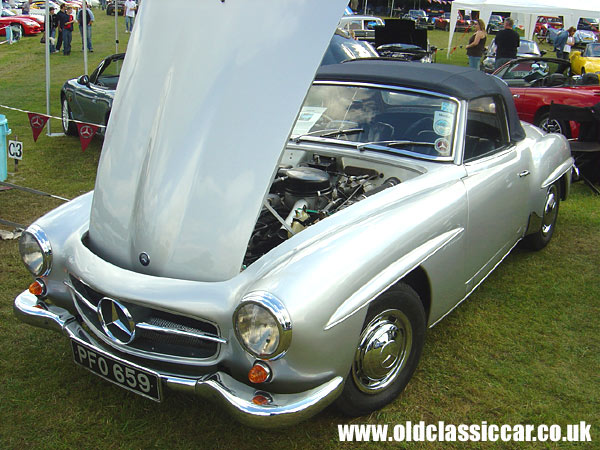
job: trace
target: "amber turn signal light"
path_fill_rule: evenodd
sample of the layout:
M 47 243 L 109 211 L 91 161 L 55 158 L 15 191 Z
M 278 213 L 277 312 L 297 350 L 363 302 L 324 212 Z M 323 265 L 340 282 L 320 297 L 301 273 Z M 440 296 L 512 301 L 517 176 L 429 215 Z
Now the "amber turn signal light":
M 266 405 L 270 403 L 270 400 L 266 397 L 262 395 L 255 395 L 252 400 L 253 404 L 261 406 Z
M 30 284 L 29 289 L 28 289 L 30 293 L 37 296 L 41 296 L 45 295 L 46 291 L 46 287 L 42 280 L 36 279 L 35 281 Z
M 250 370 L 248 374 L 248 378 L 251 383 L 263 383 L 270 380 L 271 376 L 271 371 L 269 367 L 266 363 L 260 362 L 256 362 Z

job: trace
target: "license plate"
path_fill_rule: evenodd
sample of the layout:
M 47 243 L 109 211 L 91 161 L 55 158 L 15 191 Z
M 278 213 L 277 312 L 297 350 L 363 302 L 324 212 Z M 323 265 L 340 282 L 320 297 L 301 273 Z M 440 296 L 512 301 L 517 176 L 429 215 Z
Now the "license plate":
M 99 376 L 121 387 L 153 400 L 160 402 L 162 393 L 159 376 L 155 373 L 115 358 L 105 353 L 92 348 L 76 340 L 71 340 L 74 359 L 75 362 Z

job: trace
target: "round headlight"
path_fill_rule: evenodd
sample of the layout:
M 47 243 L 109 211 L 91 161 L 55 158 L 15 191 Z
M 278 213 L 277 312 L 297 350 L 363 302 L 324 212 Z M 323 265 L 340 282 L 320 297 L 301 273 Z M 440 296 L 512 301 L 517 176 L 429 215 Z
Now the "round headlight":
M 288 348 L 291 341 L 291 321 L 285 307 L 277 298 L 266 292 L 255 292 L 245 296 L 234 313 L 233 319 L 236 336 L 245 349 L 253 356 L 264 359 L 272 359 L 283 354 Z
M 50 273 L 52 257 L 52 252 L 49 240 L 43 230 L 38 225 L 31 225 L 22 235 L 19 242 L 19 249 L 23 262 L 26 267 L 35 277 L 46 276 Z

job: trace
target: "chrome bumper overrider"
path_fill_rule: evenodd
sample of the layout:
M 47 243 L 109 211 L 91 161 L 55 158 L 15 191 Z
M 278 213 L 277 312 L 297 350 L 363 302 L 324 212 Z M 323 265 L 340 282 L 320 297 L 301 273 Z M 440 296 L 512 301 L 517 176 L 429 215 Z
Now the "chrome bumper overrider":
M 270 393 L 245 385 L 224 372 L 217 372 L 196 378 L 173 377 L 175 376 L 158 373 L 164 387 L 213 399 L 219 402 L 239 421 L 253 427 L 267 428 L 290 425 L 309 418 L 326 407 L 340 394 L 343 387 L 343 378 L 338 376 L 316 388 L 295 394 L 282 394 Z M 70 338 L 75 338 L 83 341 L 100 352 L 106 352 L 97 345 L 93 337 L 82 328 L 73 315 L 63 308 L 40 302 L 36 296 L 25 291 L 16 297 L 14 304 L 15 315 L 22 321 L 31 325 L 60 332 Z M 257 405 L 251 400 L 258 394 L 268 397 L 271 401 L 265 405 Z

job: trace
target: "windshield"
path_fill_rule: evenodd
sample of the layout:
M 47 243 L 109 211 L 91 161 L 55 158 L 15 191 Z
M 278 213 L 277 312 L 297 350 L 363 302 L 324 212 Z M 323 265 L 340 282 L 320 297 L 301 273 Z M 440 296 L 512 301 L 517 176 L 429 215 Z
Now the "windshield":
M 600 44 L 588 44 L 584 52 L 583 56 L 586 57 L 600 57 Z
M 453 99 L 405 90 L 397 90 L 369 87 L 346 86 L 325 84 L 315 84 L 311 88 L 292 132 L 292 138 L 299 140 L 303 138 L 325 138 L 355 143 L 362 148 L 369 144 L 374 144 L 379 147 L 389 147 L 403 153 L 408 153 L 418 156 L 448 159 L 452 157 L 455 127 L 458 104 Z

